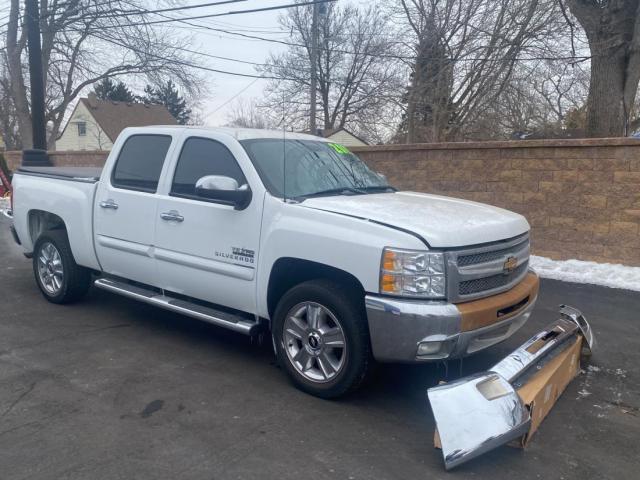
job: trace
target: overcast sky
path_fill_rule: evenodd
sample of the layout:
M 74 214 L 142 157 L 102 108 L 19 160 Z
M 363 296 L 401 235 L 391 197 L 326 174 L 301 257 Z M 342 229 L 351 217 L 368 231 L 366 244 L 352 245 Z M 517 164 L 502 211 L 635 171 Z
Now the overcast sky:
M 255 97 L 261 97 L 266 80 L 248 78 L 205 72 L 208 83 L 209 94 L 202 107 L 203 120 L 206 125 L 215 126 L 227 123 L 230 110 L 238 99 L 248 100 Z M 193 49 L 208 54 L 262 63 L 268 58 L 270 52 L 283 52 L 287 47 L 281 44 L 244 38 L 213 31 L 204 31 L 201 33 L 194 33 Z M 222 29 L 261 37 L 288 41 L 290 32 L 282 31 L 278 22 L 278 16 L 286 13 L 286 9 L 273 11 L 233 15 L 197 21 L 199 23 Z M 295 3 L 294 0 L 249 0 L 237 3 L 184 11 L 180 15 L 191 16 L 235 10 L 243 10 Z M 242 73 L 257 74 L 253 66 L 236 62 L 207 58 L 202 59 L 207 67 Z M 370 4 L 376 0 L 338 0 L 339 3 Z M 203 0 L 185 0 L 185 4 L 196 4 L 207 3 Z M 188 30 L 193 33 L 199 30 Z
M 213 126 L 221 125 L 227 122 L 227 114 L 238 98 L 247 99 L 260 96 L 267 81 L 221 74 L 205 72 L 210 97 L 203 103 L 202 113 L 205 124 Z M 261 63 L 265 61 L 270 52 L 283 51 L 287 47 L 280 44 L 244 38 L 213 31 L 203 31 L 203 33 L 194 33 L 193 49 L 204 53 Z M 277 17 L 286 10 L 274 11 L 227 16 L 199 21 L 199 23 L 231 31 L 268 38 L 288 40 L 288 32 L 281 32 Z M 242 10 L 293 3 L 293 0 L 248 0 L 240 3 L 190 10 L 180 14 L 185 15 L 197 15 L 234 10 Z M 207 67 L 241 73 L 257 74 L 252 65 L 203 57 L 203 62 Z M 206 3 L 202 0 L 186 0 L 186 4 Z

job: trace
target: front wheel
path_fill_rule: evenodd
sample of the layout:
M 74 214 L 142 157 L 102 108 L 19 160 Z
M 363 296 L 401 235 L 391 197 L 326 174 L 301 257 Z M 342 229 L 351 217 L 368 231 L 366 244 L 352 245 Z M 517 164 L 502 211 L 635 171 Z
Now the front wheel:
M 91 271 L 76 264 L 72 254 L 67 235 L 64 230 L 50 230 L 42 234 L 38 239 L 34 247 L 33 258 L 33 268 L 36 281 L 44 297 L 50 302 L 59 304 L 70 303 L 78 300 L 86 294 L 90 286 L 91 280 Z
M 272 329 L 278 361 L 284 368 L 295 385 L 303 391 L 322 398 L 334 398 L 355 390 L 364 380 L 371 367 L 371 356 L 369 336 L 362 301 L 358 292 L 343 288 L 329 281 L 317 280 L 303 283 L 293 288 L 283 296 L 276 309 Z

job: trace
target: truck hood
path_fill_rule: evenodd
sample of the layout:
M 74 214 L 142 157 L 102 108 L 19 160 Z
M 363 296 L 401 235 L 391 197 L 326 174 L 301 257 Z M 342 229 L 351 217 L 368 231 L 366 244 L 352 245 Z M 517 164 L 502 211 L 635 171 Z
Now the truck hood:
M 357 217 L 409 231 L 422 237 L 430 247 L 439 248 L 474 245 L 512 238 L 529 231 L 529 224 L 523 216 L 500 208 L 466 200 L 413 192 L 397 192 L 377 194 L 310 198 L 300 204 L 305 207 Z

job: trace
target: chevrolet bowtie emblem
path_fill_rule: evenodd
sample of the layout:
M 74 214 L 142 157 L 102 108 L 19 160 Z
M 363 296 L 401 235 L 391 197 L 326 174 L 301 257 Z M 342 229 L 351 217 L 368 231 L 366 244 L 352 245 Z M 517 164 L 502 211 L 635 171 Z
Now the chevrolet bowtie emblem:
M 516 257 L 510 256 L 512 257 L 507 258 L 503 265 L 503 272 L 504 274 L 508 274 L 512 272 L 516 269 L 518 265 L 518 261 Z

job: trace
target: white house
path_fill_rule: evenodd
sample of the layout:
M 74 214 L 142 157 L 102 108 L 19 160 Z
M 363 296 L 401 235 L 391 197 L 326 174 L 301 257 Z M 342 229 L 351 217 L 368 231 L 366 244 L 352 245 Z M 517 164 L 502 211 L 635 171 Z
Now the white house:
M 363 146 L 367 146 L 369 144 L 367 142 L 344 128 L 340 128 L 335 130 L 327 130 L 322 133 L 324 137 L 344 146 L 349 147 Z
M 172 125 L 178 123 L 163 105 L 148 105 L 140 103 L 132 103 L 98 100 L 92 92 L 87 98 L 80 98 L 61 134 L 56 141 L 55 150 L 110 150 L 119 133 L 126 127 L 156 125 Z

